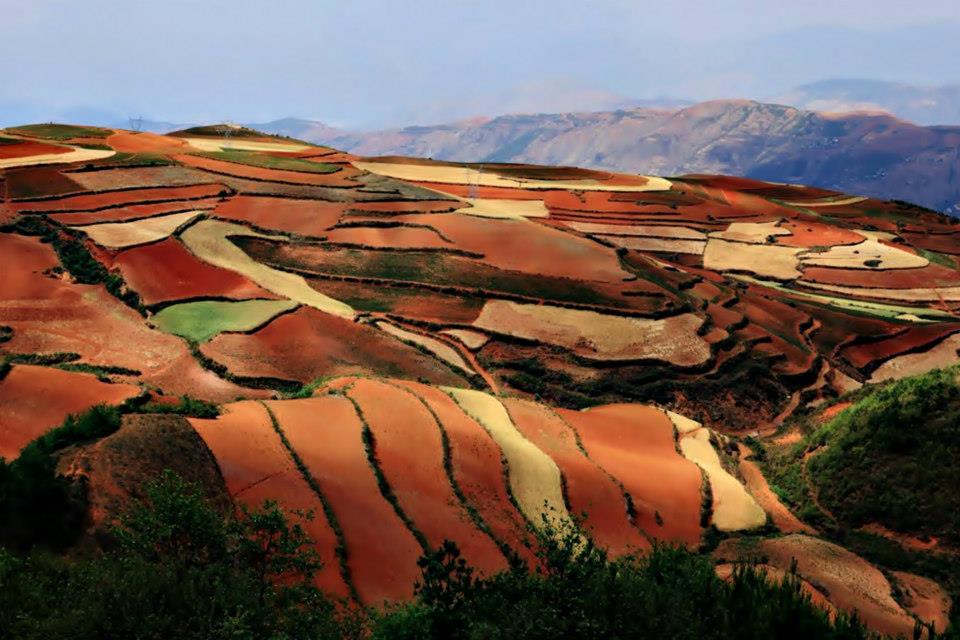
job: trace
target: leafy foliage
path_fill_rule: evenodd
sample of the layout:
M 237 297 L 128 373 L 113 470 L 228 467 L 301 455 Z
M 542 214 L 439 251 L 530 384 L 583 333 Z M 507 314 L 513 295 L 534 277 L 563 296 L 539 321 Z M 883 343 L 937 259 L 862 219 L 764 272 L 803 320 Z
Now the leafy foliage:
M 180 397 L 179 401 L 175 404 L 152 402 L 148 402 L 140 406 L 133 408 L 137 413 L 144 413 L 178 414 L 191 417 L 211 419 L 217 417 L 220 413 L 219 407 L 215 404 L 185 395 Z

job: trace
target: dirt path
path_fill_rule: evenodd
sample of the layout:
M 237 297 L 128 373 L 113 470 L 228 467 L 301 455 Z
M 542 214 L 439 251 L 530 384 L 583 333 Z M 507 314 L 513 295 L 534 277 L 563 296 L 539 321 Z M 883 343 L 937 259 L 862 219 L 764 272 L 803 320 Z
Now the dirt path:
M 805 483 L 807 487 L 809 496 L 816 507 L 833 521 L 837 522 L 836 516 L 819 501 L 819 496 L 818 491 L 815 486 L 810 477 L 807 464 L 810 458 L 814 455 L 827 449 L 827 446 L 825 445 L 806 452 L 803 456 L 801 465 L 802 475 Z
M 817 531 L 799 520 L 780 500 L 770 487 L 756 463 L 748 458 L 753 455 L 752 450 L 742 443 L 737 443 L 740 453 L 739 469 L 748 490 L 781 531 L 785 533 L 804 533 L 816 535 Z

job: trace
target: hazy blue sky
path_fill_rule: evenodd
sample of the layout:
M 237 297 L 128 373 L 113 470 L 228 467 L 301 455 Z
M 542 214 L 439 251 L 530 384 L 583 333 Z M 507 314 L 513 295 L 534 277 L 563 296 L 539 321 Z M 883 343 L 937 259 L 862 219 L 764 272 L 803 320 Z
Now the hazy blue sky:
M 929 84 L 960 83 L 960 11 L 957 0 L 662 0 L 650 2 L 611 0 L 391 0 L 74 0 L 0 0 L 3 18 L 1 43 L 0 123 L 106 111 L 186 122 L 219 120 L 262 121 L 291 115 L 354 127 L 441 120 L 502 110 L 563 110 L 622 97 L 636 99 L 668 96 L 700 99 L 719 97 L 771 97 L 801 83 L 834 77 L 865 77 Z

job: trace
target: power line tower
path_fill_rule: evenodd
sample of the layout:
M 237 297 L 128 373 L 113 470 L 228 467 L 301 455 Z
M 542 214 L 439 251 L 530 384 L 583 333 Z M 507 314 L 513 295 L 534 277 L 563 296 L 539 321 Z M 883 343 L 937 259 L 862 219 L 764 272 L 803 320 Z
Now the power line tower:
M 229 120 L 224 120 L 224 142 L 221 148 L 225 150 L 232 148 L 232 139 L 231 137 L 234 131 L 237 127 L 233 122 Z
M 140 132 L 142 130 L 143 120 L 142 116 L 133 117 L 129 117 L 130 129 L 136 132 Z
M 469 167 L 466 168 L 467 174 L 467 184 L 468 188 L 467 193 L 467 198 L 475 200 L 479 198 L 480 177 L 483 169 L 482 164 L 473 170 Z

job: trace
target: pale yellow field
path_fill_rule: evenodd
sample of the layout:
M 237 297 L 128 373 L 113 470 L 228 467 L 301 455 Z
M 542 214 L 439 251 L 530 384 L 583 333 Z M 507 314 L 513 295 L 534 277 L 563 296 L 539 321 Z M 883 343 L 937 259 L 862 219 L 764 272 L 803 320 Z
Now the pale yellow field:
M 709 238 L 755 244 L 765 244 L 770 236 L 792 235 L 789 230 L 779 227 L 778 221 L 759 223 L 745 223 L 739 222 L 731 223 L 726 230 L 710 233 Z
M 459 209 L 457 213 L 484 217 L 509 219 L 538 218 L 548 217 L 549 213 L 542 200 L 517 200 L 484 198 L 480 199 L 458 198 L 471 206 Z
M 749 244 L 741 242 L 732 242 L 720 239 L 712 238 L 706 244 L 703 261 L 705 268 L 720 271 L 737 271 L 746 272 L 779 280 L 792 280 L 802 275 L 798 269 L 798 255 L 803 249 L 783 246 L 759 244 Z
M 960 348 L 960 334 L 953 334 L 928 351 L 921 353 L 914 353 L 901 355 L 885 362 L 873 372 L 868 382 L 875 383 L 920 374 L 937 368 L 941 368 L 960 363 L 960 357 L 957 352 Z
M 701 240 L 706 240 L 707 235 L 697 230 L 682 226 L 664 225 L 621 225 L 587 222 L 564 222 L 568 226 L 583 233 L 600 234 L 607 236 L 635 236 L 670 239 Z
M 260 234 L 240 225 L 210 219 L 203 220 L 184 231 L 180 239 L 199 258 L 211 264 L 242 274 L 268 291 L 328 313 L 350 319 L 356 315 L 352 307 L 312 289 L 301 276 L 277 270 L 255 261 L 229 240 L 229 236 L 244 236 L 285 240 L 285 237 Z
M 536 526 L 540 526 L 544 515 L 556 526 L 570 521 L 570 515 L 566 509 L 562 491 L 562 484 L 560 471 L 553 459 L 522 435 L 516 428 L 502 403 L 495 397 L 479 391 L 444 387 L 444 391 L 450 395 L 464 411 L 484 427 L 498 445 L 507 461 L 509 481 L 512 492 L 525 516 Z
M 801 202 L 784 202 L 785 205 L 792 206 L 796 206 L 806 208 L 812 208 L 836 206 L 856 204 L 864 201 L 868 198 L 861 196 L 853 196 L 832 200 L 811 201 Z
M 73 150 L 65 153 L 53 154 L 43 154 L 0 160 L 0 169 L 5 169 L 15 167 L 47 164 L 70 163 L 102 159 L 112 156 L 117 152 L 111 149 L 97 149 L 73 148 Z
M 703 469 L 710 483 L 713 496 L 712 513 L 712 522 L 720 531 L 737 531 L 757 528 L 766 523 L 767 515 L 741 483 L 723 468 L 719 457 L 710 441 L 710 431 L 704 427 L 686 433 L 679 441 L 681 451 L 686 458 Z
M 802 281 L 803 286 L 816 289 L 858 297 L 894 300 L 901 300 L 907 302 L 929 302 L 934 303 L 942 301 L 951 302 L 960 301 L 960 286 L 935 288 L 891 289 L 883 288 L 855 287 L 825 284 L 808 281 Z
M 447 363 L 469 374 L 475 373 L 458 352 L 450 346 L 442 341 L 415 333 L 396 326 L 388 322 L 378 321 L 376 327 L 401 340 L 419 345 Z
M 490 331 L 563 347 L 591 359 L 607 361 L 653 359 L 669 362 L 679 366 L 694 366 L 707 361 L 710 356 L 710 348 L 696 332 L 703 322 L 701 318 L 689 313 L 661 319 L 632 318 L 546 305 L 524 304 L 500 300 L 489 300 L 473 325 Z
M 452 329 L 440 331 L 444 334 L 448 335 L 458 340 L 471 350 L 475 350 L 480 348 L 486 344 L 489 340 L 489 336 L 483 333 L 466 329 Z
M 687 417 L 672 411 L 667 410 L 665 412 L 673 424 L 679 434 L 683 435 L 691 433 L 696 431 L 702 427 L 702 424 Z
M 162 216 L 157 216 L 129 222 L 113 223 L 104 223 L 72 227 L 83 231 L 96 243 L 102 246 L 112 248 L 120 248 L 153 242 L 168 237 L 180 227 L 196 217 L 202 211 L 189 211 L 180 213 Z
M 671 182 L 661 177 L 642 176 L 648 181 L 643 185 L 608 185 L 596 180 L 558 180 L 516 179 L 506 178 L 493 172 L 483 172 L 456 166 L 385 162 L 353 161 L 354 166 L 368 172 L 404 180 L 457 184 L 476 184 L 480 186 L 534 189 L 572 189 L 592 191 L 621 191 L 630 192 L 663 191 L 671 189 Z
M 310 145 L 291 143 L 269 142 L 245 140 L 241 138 L 220 139 L 216 138 L 182 138 L 191 146 L 198 150 L 206 152 L 216 152 L 224 150 L 279 151 L 295 152 L 310 149 Z
M 705 252 L 706 241 L 692 240 L 670 239 L 650 237 L 606 236 L 601 235 L 600 237 L 617 246 L 633 250 L 701 255 Z
M 858 269 L 897 269 L 920 268 L 929 265 L 929 259 L 882 243 L 871 237 L 858 244 L 833 246 L 828 251 L 821 253 L 806 252 L 800 256 L 803 263 L 812 266 L 835 267 Z M 864 261 L 880 260 L 880 263 L 872 267 L 864 264 Z

